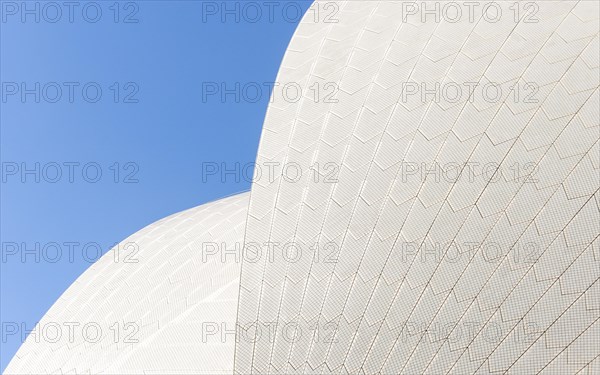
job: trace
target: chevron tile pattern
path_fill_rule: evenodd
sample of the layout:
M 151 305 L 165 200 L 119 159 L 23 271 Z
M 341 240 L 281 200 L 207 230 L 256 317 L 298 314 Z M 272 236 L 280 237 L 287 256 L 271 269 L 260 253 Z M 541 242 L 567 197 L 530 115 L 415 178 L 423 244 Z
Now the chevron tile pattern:
M 204 256 L 203 243 L 223 243 L 232 248 L 242 242 L 249 194 L 243 193 L 181 212 L 160 220 L 129 237 L 90 266 L 57 301 L 38 324 L 37 333 L 29 336 L 7 368 L 6 374 L 42 374 L 46 373 L 97 374 L 227 374 L 233 371 L 234 340 L 202 339 L 202 324 L 217 323 L 234 332 L 236 303 L 239 285 L 239 260 L 229 256 L 224 263 L 219 255 Z M 128 262 L 115 261 L 117 248 L 123 255 L 130 244 L 135 244 L 137 249 Z M 81 328 L 87 324 L 102 330 L 102 338 L 95 343 L 95 333 L 91 329 L 85 337 Z M 63 334 L 60 340 L 53 342 L 54 334 L 45 332 L 45 327 L 60 326 Z M 70 340 L 67 329 L 69 323 L 78 323 Z
M 337 10 L 329 22 L 317 22 L 309 11 L 297 28 L 281 66 L 272 98 L 286 98 L 285 83 L 293 83 L 303 93 L 299 100 L 273 100 L 268 107 L 256 165 L 298 166 L 302 172 L 291 179 L 283 173 L 253 181 L 252 191 L 176 214 L 142 229 L 91 266 L 53 306 L 13 359 L 6 373 L 283 374 L 530 374 L 598 374 L 600 369 L 600 2 L 585 0 L 451 2 L 375 1 L 322 1 Z M 106 340 L 94 343 L 77 338 L 55 343 L 35 342 L 46 325 L 93 322 L 114 334 L 136 322 L 137 342 Z M 115 254 L 128 243 L 138 244 L 137 263 L 115 262 Z M 222 244 L 226 247 L 206 258 L 205 243 Z M 279 256 L 280 245 L 297 250 L 294 257 Z M 210 341 L 205 340 L 205 323 L 213 323 Z M 257 247 L 259 256 L 245 256 Z
M 593 1 L 496 2 L 477 2 L 483 8 L 494 5 L 503 16 L 491 23 L 484 12 L 456 20 L 416 15 L 407 17 L 407 1 L 350 1 L 339 3 L 338 23 L 316 25 L 307 20 L 300 24 L 284 58 L 277 82 L 295 81 L 306 88 L 333 82 L 338 86 L 337 103 L 318 102 L 307 96 L 295 103 L 271 103 L 265 122 L 257 163 L 336 164 L 339 168 L 336 184 L 318 183 L 308 174 L 292 184 L 281 176 L 272 181 L 257 181 L 252 188 L 245 242 L 293 242 L 307 249 L 335 244 L 337 262 L 319 262 L 317 251 L 307 251 L 299 262 L 276 261 L 243 262 L 238 312 L 239 334 L 247 335 L 253 323 L 276 322 L 278 327 L 298 327 L 296 338 L 277 328 L 274 339 L 241 340 L 236 343 L 235 373 L 325 373 L 348 374 L 551 372 L 575 373 L 593 368 L 598 353 L 598 253 L 600 225 L 599 114 L 599 4 Z M 477 87 L 466 95 L 438 95 L 431 92 L 438 84 L 440 88 Z

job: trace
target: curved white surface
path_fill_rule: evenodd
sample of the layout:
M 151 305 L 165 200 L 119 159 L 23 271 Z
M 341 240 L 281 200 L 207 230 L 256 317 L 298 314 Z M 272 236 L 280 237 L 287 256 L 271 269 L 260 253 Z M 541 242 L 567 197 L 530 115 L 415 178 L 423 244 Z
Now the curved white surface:
M 535 1 L 534 23 L 529 12 L 520 12 L 515 21 L 514 2 L 495 2 L 505 16 L 491 23 L 479 12 L 472 23 L 466 16 L 456 22 L 417 15 L 405 19 L 407 2 L 380 1 L 339 1 L 338 23 L 315 24 L 308 13 L 293 36 L 276 81 L 297 82 L 305 89 L 333 82 L 338 86 L 337 103 L 316 102 L 309 94 L 296 103 L 273 101 L 267 112 L 257 163 L 297 164 L 306 167 L 331 163 L 339 166 L 338 183 L 315 182 L 311 173 L 304 173 L 299 181 L 260 179 L 252 187 L 245 242 L 294 243 L 306 250 L 332 243 L 338 251 L 336 262 L 312 261 L 318 254 L 305 251 L 300 261 L 290 262 L 282 258 L 243 263 L 238 316 L 240 338 L 252 334 L 252 322 L 298 328 L 299 338 L 279 328 L 274 340 L 240 340 L 236 347 L 236 373 L 454 373 L 495 372 L 533 373 L 539 370 L 575 374 L 599 355 L 600 274 L 598 240 L 600 218 L 599 173 L 599 3 L 595 1 Z M 496 85 L 504 90 L 497 98 L 483 97 L 480 89 L 459 98 L 412 95 L 403 96 L 403 87 L 425 84 L 428 89 L 471 83 Z M 439 176 L 431 167 L 452 165 L 459 174 Z M 516 95 L 530 83 L 536 84 L 534 98 Z
M 410 13 L 407 1 L 323 2 L 337 6 L 331 22 L 317 22 L 313 11 L 306 13 L 286 51 L 263 129 L 256 165 L 299 166 L 300 178 L 259 178 L 253 183 L 251 195 L 242 194 L 185 211 L 155 223 L 125 241 L 139 244 L 138 263 L 115 263 L 113 251 L 98 261 L 71 286 L 40 322 L 41 328 L 56 323 L 96 323 L 110 334 L 94 344 L 76 335 L 74 340 L 38 343 L 30 336 L 9 365 L 6 373 L 269 373 L 407 374 L 424 373 L 595 373 L 599 372 L 600 304 L 600 78 L 599 5 L 598 1 L 477 2 L 479 10 L 490 4 L 505 15 L 493 23 L 480 12 L 457 21 Z M 406 93 L 410 89 L 433 88 L 474 87 L 473 94 L 460 96 Z M 299 101 L 282 101 L 284 83 L 297 83 L 304 94 Z M 127 323 L 138 323 L 137 343 L 124 342 Z M 235 246 L 243 241 L 248 251 L 263 246 L 261 254 L 241 257 Z M 225 243 L 227 251 L 201 252 L 205 243 Z M 302 255 L 282 257 L 281 247 L 290 244 Z M 334 103 L 323 100 L 332 84 L 337 88 Z M 492 99 L 480 87 L 500 88 L 502 93 Z M 113 340 L 115 322 L 119 328 L 119 340 Z
M 215 252 L 212 244 L 226 245 L 229 250 L 242 242 L 247 209 L 248 192 L 180 212 L 158 221 L 135 233 L 90 266 L 60 298 L 38 324 L 37 337 L 30 335 L 7 367 L 5 374 L 81 373 L 130 374 L 231 374 L 233 370 L 234 331 L 239 283 L 240 259 L 230 255 L 222 261 L 222 251 Z M 56 342 L 52 329 L 58 324 L 63 334 Z M 73 338 L 68 337 L 69 321 L 79 324 L 73 327 Z M 116 249 L 120 249 L 120 261 L 115 263 Z M 103 332 L 96 343 L 95 328 Z M 137 252 L 130 251 L 131 244 L 137 244 Z M 221 336 L 223 329 L 232 330 L 230 334 Z M 219 330 L 213 334 L 215 326 Z

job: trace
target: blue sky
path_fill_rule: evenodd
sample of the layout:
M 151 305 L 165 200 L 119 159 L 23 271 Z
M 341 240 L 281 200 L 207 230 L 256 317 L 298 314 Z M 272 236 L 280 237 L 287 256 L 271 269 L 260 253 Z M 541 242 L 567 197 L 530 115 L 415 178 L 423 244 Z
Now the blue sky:
M 8 335 L 5 328 L 12 323 L 31 330 L 57 298 L 97 257 L 98 252 L 105 253 L 110 247 L 145 226 L 172 213 L 250 188 L 250 183 L 241 173 L 203 177 L 202 168 L 208 164 L 242 169 L 254 160 L 268 101 L 266 88 L 258 100 L 236 100 L 235 95 L 202 97 L 203 84 L 214 83 L 230 88 L 256 83 L 274 82 L 285 49 L 298 23 L 297 11 L 305 12 L 311 1 L 278 2 L 271 14 L 265 3 L 182 1 L 120 1 L 74 2 L 71 9 L 61 2 L 1 1 L 0 16 L 0 79 L 3 91 L 0 101 L 2 181 L 1 186 L 1 226 L 2 257 L 0 277 L 2 335 L 0 369 L 4 369 L 22 342 L 20 334 Z

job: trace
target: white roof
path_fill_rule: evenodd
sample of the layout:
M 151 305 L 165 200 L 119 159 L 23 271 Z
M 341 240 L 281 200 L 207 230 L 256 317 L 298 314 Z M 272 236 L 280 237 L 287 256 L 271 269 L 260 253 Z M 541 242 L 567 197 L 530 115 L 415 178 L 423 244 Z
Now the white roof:
M 131 236 L 141 247 L 139 264 L 116 263 L 107 255 L 85 272 L 40 322 L 142 322 L 139 344 L 109 343 L 100 346 L 77 342 L 59 346 L 26 341 L 7 369 L 7 373 L 63 371 L 121 373 L 337 373 L 363 374 L 512 372 L 589 373 L 599 372 L 600 302 L 600 144 L 599 2 L 591 1 L 500 2 L 479 4 L 473 17 L 452 18 L 455 13 L 434 14 L 408 7 L 424 3 L 381 1 L 319 2 L 320 18 L 313 10 L 306 13 L 287 49 L 267 113 L 256 165 L 294 166 L 294 176 L 264 174 L 253 183 L 250 199 L 246 194 L 207 204 L 160 221 Z M 266 256 L 203 260 L 198 243 L 226 242 L 229 249 L 241 241 L 275 251 Z M 238 326 L 236 341 L 228 333 L 219 341 L 202 340 L 209 323 L 220 328 Z M 302 89 L 299 101 L 283 96 L 286 82 Z M 291 244 L 301 255 L 287 258 L 278 250 Z M 503 15 L 497 20 L 481 12 L 488 4 Z M 440 12 L 452 11 L 442 2 Z
M 276 90 L 265 121 L 257 164 L 302 165 L 305 173 L 299 181 L 261 179 L 253 185 L 245 241 L 295 242 L 306 246 L 333 244 L 338 252 L 337 262 L 313 262 L 309 255 L 294 263 L 281 260 L 243 264 L 238 320 L 241 326 L 253 321 L 298 325 L 301 336 L 293 339 L 280 329 L 275 340 L 240 341 L 236 348 L 236 373 L 443 373 L 503 372 L 528 373 L 559 368 L 562 373 L 576 372 L 594 359 L 600 352 L 591 342 L 598 339 L 598 278 L 599 188 L 598 1 L 538 2 L 515 23 L 514 2 L 495 2 L 504 16 L 494 23 L 482 18 L 480 2 L 472 23 L 466 15 L 454 23 L 442 12 L 440 20 L 419 10 L 414 16 L 407 6 L 447 6 L 444 2 L 349 1 L 339 4 L 335 23 L 314 23 L 314 12 L 308 12 L 287 49 L 277 82 L 298 82 L 306 94 L 297 102 L 280 100 L 282 94 Z M 316 182 L 309 166 L 330 164 L 339 167 L 336 183 Z M 314 101 L 313 89 L 334 82 L 337 102 Z M 469 83 L 478 83 L 473 95 L 452 96 L 455 86 L 466 90 Z M 497 86 L 503 90 L 497 98 L 482 89 Z M 429 92 L 437 86 L 449 91 L 438 98 Z M 320 329 L 321 337 L 311 334 Z
M 225 334 L 226 330 L 234 331 L 239 283 L 240 258 L 224 254 L 242 242 L 249 194 L 245 193 L 180 212 L 158 221 L 134 234 L 103 256 L 79 277 L 50 309 L 39 323 L 34 335 L 30 335 L 7 367 L 6 374 L 34 373 L 177 374 L 231 374 L 233 370 L 234 336 Z M 70 322 L 78 323 L 72 328 L 73 336 L 69 337 Z M 57 326 L 62 335 L 54 343 Z M 97 340 L 96 332 L 102 333 Z

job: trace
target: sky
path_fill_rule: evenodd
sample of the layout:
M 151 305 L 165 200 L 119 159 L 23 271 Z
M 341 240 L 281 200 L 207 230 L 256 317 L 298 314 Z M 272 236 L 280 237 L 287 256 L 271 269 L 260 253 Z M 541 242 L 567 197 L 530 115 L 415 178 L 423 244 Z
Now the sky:
M 247 170 L 254 160 L 269 99 L 269 84 L 274 82 L 286 48 L 302 14 L 311 6 L 311 1 L 166 1 L 162 0 L 78 2 L 0 1 L 0 130 L 1 188 L 0 236 L 2 247 L 0 267 L 0 320 L 2 324 L 0 371 L 4 370 L 26 336 L 61 294 L 99 257 L 128 236 L 159 219 L 179 211 L 251 188 Z

